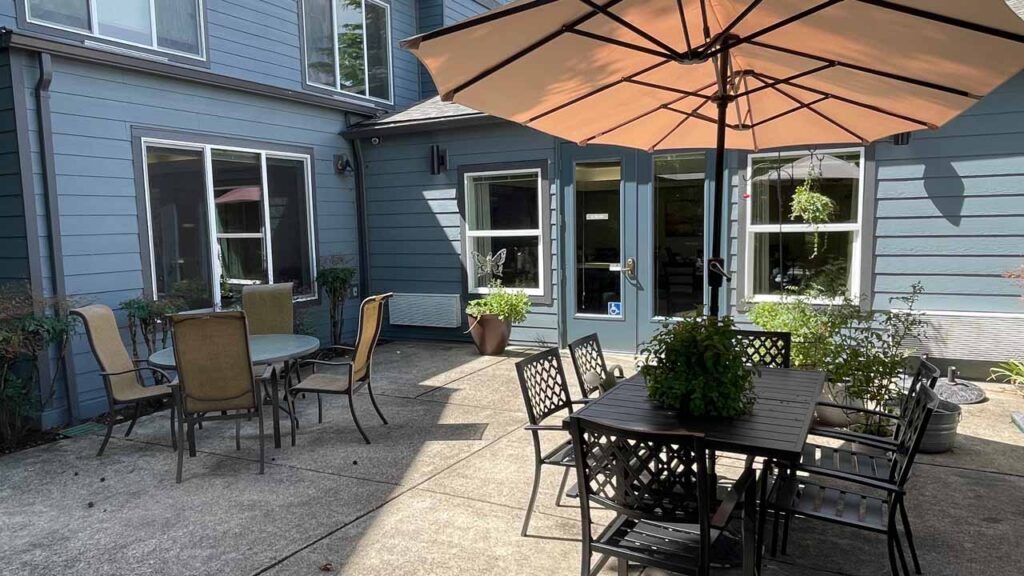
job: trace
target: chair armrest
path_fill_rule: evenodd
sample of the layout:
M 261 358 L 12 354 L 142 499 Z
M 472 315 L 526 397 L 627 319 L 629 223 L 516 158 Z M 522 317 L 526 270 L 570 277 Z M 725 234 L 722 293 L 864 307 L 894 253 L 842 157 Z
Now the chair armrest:
M 562 425 L 544 424 L 539 424 L 535 425 L 531 424 L 527 424 L 523 429 L 529 431 L 560 431 L 564 433 L 565 429 Z
M 824 428 L 812 427 L 808 434 L 850 442 L 854 442 L 882 450 L 893 451 L 898 448 L 898 443 L 894 440 L 851 431 L 832 428 Z
M 904 489 L 892 483 L 856 475 L 844 472 L 808 465 L 801 464 L 796 467 L 796 471 L 802 471 L 812 475 L 816 475 L 857 484 L 891 493 L 900 494 L 904 494 Z
M 819 406 L 829 407 L 854 412 L 869 414 L 877 416 L 884 417 L 896 420 L 901 420 L 900 416 L 886 412 L 867 408 L 841 404 L 827 401 L 820 401 L 816 403 Z
M 589 398 L 579 398 L 581 399 L 571 400 L 570 399 L 570 403 L 573 404 L 580 405 L 584 405 L 588 404 L 594 400 L 595 399 Z
M 620 379 L 625 377 L 623 369 L 621 365 L 617 364 L 612 365 L 607 367 L 607 368 L 615 377 Z
M 746 468 L 734 484 L 716 511 L 712 518 L 710 523 L 713 528 L 724 529 L 741 498 L 747 490 L 751 482 L 755 481 L 756 477 L 755 471 L 751 468 Z
M 132 373 L 137 373 L 143 371 L 149 371 L 161 377 L 168 383 L 172 381 L 168 374 L 162 370 L 154 367 L 144 366 L 140 366 L 135 368 L 116 372 L 99 372 L 102 376 L 106 377 L 122 375 Z
M 330 361 L 311 359 L 305 359 L 298 362 L 299 366 L 316 365 L 341 366 L 351 366 L 352 362 L 348 360 L 342 361 Z

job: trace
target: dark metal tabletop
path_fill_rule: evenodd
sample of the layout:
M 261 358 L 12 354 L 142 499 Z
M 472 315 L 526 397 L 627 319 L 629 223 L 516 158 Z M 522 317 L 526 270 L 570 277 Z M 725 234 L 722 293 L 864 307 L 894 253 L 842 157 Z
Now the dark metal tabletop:
M 708 448 L 750 455 L 771 457 L 791 461 L 798 459 L 806 441 L 816 405 L 825 382 L 825 376 L 822 372 L 760 367 L 759 374 L 754 376 L 754 389 L 757 399 L 750 415 L 732 419 L 707 418 L 693 419 L 680 418 L 677 411 L 665 408 L 648 398 L 644 378 L 638 374 L 621 382 L 609 391 L 570 416 L 664 435 L 704 433 Z

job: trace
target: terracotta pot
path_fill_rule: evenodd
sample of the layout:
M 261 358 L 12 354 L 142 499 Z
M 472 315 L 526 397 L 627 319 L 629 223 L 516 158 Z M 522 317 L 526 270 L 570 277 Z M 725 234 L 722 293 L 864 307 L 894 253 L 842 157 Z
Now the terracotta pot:
M 511 330 L 511 323 L 501 319 L 496 315 L 488 314 L 478 318 L 467 314 L 471 335 L 478 350 L 481 355 L 502 355 L 509 341 Z

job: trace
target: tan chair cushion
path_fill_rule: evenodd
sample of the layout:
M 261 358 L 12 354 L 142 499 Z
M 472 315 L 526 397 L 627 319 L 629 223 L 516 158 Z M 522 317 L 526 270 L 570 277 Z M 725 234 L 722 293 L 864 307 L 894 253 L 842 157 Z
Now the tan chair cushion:
M 132 371 L 135 367 L 123 343 L 113 311 L 107 306 L 100 304 L 95 304 L 71 310 L 72 314 L 81 318 L 86 331 L 97 363 L 103 372 L 119 374 L 108 377 L 110 391 L 115 403 L 129 402 L 140 397 L 148 397 L 147 389 L 140 384 L 136 372 Z
M 144 387 L 140 386 L 131 388 L 123 393 L 124 394 L 116 399 L 120 402 L 131 402 L 139 400 L 163 397 L 171 395 L 172 389 L 166 385 L 153 385 L 155 386 Z
M 325 393 L 343 394 L 348 392 L 350 388 L 350 383 L 347 370 L 343 374 L 314 373 L 303 378 L 302 382 L 291 389 L 294 392 Z
M 250 335 L 271 334 L 292 334 L 294 330 L 293 283 L 278 283 L 280 284 L 244 286 L 242 292 L 242 306 L 247 318 Z
M 256 408 L 257 394 L 254 382 L 254 375 L 249 352 L 245 313 L 241 312 L 219 312 L 203 314 L 180 314 L 172 316 L 173 333 L 176 362 L 185 410 L 189 413 Z

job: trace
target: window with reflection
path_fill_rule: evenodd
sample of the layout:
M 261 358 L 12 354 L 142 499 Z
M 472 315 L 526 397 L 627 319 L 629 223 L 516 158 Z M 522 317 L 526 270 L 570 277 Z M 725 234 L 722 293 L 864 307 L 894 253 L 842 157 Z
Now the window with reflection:
M 675 154 L 654 156 L 653 201 L 654 205 L 653 240 L 654 286 L 653 317 L 679 317 L 704 308 L 704 231 L 705 155 L 701 154 Z
M 143 140 L 149 213 L 154 285 L 157 297 L 179 297 L 192 309 L 212 308 L 233 303 L 244 285 L 292 282 L 296 298 L 316 296 L 311 208 L 312 204 L 308 156 L 161 141 Z
M 620 161 L 576 163 L 574 182 L 576 211 L 575 220 L 576 314 L 609 315 L 609 303 L 622 303 L 622 242 L 621 238 L 622 168 Z
M 392 98 L 391 87 L 390 11 L 388 4 L 374 0 L 302 0 L 306 76 L 307 82 L 314 85 L 390 102 Z
M 466 173 L 464 184 L 464 215 L 466 227 L 466 259 L 469 289 L 470 293 L 487 293 L 492 284 L 499 283 L 505 287 L 525 290 L 528 294 L 539 295 L 543 293 L 544 273 L 543 269 L 542 196 L 542 177 L 539 169 L 516 171 Z
M 748 192 L 742 200 L 747 203 L 746 242 L 747 295 L 753 299 L 777 298 L 787 294 L 802 294 L 827 300 L 847 295 L 857 297 L 860 246 L 863 150 L 822 150 L 811 152 L 761 154 L 751 156 L 747 179 Z M 810 223 L 794 212 L 794 197 L 810 192 L 826 206 L 827 222 Z

